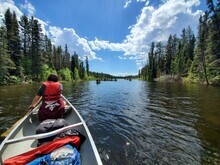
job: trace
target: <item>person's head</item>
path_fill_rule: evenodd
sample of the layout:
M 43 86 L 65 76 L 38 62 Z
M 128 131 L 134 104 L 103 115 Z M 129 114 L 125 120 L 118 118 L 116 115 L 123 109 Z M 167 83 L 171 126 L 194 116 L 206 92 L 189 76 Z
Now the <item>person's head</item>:
M 58 81 L 58 76 L 55 74 L 50 74 L 48 77 L 47 81 L 51 81 L 56 82 Z

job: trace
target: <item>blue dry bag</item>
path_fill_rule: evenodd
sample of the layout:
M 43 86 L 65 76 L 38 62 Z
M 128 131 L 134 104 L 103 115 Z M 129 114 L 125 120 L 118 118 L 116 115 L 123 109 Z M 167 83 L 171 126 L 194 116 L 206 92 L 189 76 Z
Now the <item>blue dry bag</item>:
M 26 165 L 80 165 L 81 163 L 80 158 L 80 154 L 76 149 L 76 148 L 68 144 L 67 144 L 53 151 L 49 154 L 48 154 L 36 159 Z

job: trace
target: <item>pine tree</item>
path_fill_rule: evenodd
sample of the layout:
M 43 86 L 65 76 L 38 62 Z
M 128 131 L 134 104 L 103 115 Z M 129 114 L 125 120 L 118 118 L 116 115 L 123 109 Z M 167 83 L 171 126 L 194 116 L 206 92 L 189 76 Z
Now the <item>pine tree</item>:
M 199 48 L 198 56 L 202 64 L 203 71 L 204 75 L 207 85 L 209 84 L 208 77 L 207 78 L 206 62 L 206 58 L 205 53 L 207 44 L 206 46 L 207 31 L 208 27 L 207 24 L 208 16 L 207 12 L 203 17 L 201 16 L 199 20 L 199 24 L 198 41 L 198 50 Z
M 195 45 L 196 40 L 192 30 L 190 26 L 189 25 L 186 31 L 186 40 L 187 38 L 186 48 L 187 50 L 186 57 L 185 61 L 189 60 L 188 59 L 192 61 L 193 61 L 194 57 L 194 53 Z
M 21 47 L 22 61 L 21 59 L 22 66 L 24 69 L 24 73 L 27 77 L 28 76 L 32 74 L 32 67 L 31 52 L 31 36 L 30 29 L 31 31 L 30 23 L 27 16 L 23 15 L 21 17 L 19 22 L 21 31 L 20 35 L 21 37 Z
M 0 76 L 0 84 L 6 84 L 10 76 L 10 74 L 9 70 L 11 70 L 15 69 L 15 65 L 14 63 L 9 56 L 8 52 L 7 43 L 6 30 L 2 27 L 0 27 L 0 71 L 1 69 Z
M 45 54 L 43 58 L 45 59 L 45 60 L 44 64 L 45 62 L 50 68 L 54 68 L 53 59 L 53 52 L 51 40 L 45 35 L 44 44 L 45 44 L 44 46 L 44 50 Z
M 48 38 L 45 34 L 41 40 L 41 45 L 40 43 L 41 47 L 42 48 L 40 48 L 42 53 L 40 54 L 42 54 L 41 59 L 40 65 L 48 64 L 47 65 L 49 66 L 50 63 L 49 59 L 50 53 L 53 53 L 49 51 L 48 40 Z
M 10 9 L 7 9 L 5 15 L 4 22 L 6 27 L 7 39 L 7 46 L 9 55 L 11 59 L 15 64 L 16 65 L 16 69 L 14 69 L 10 70 L 10 74 L 13 75 L 21 77 L 22 72 L 21 67 L 21 54 L 20 52 L 21 48 L 20 43 L 19 30 L 18 23 L 15 12 L 13 12 L 13 15 L 10 11 Z
M 151 45 L 151 50 L 148 55 L 149 62 L 148 69 L 148 79 L 149 81 L 153 81 L 154 79 L 155 77 L 156 79 L 157 70 L 156 63 L 156 59 L 154 51 L 155 45 L 153 41 Z
M 172 58 L 173 60 L 172 55 L 172 51 L 173 53 L 172 48 L 172 35 L 170 35 L 166 46 L 166 52 L 165 56 L 166 54 L 165 63 L 165 68 L 166 74 L 170 74 L 171 68 Z
M 217 6 L 215 6 L 213 0 L 207 0 L 208 9 L 210 9 L 207 11 L 210 19 L 209 24 L 209 57 L 211 58 L 213 57 L 212 61 L 216 60 L 220 58 L 220 48 L 219 50 L 220 44 L 220 2 L 217 3 Z
M 159 41 L 156 45 L 156 49 L 155 54 L 157 58 L 156 61 L 157 65 L 157 69 L 159 76 L 163 70 L 163 49 L 162 51 L 163 47 L 162 49 L 162 43 L 160 42 Z
M 39 80 L 39 75 L 41 63 L 40 64 L 41 58 L 41 48 L 40 50 L 41 46 L 40 44 L 41 42 L 41 28 L 39 23 L 38 20 L 37 20 L 32 17 L 30 23 L 31 21 L 31 49 L 32 59 L 31 57 L 32 61 L 32 73 L 33 73 L 32 75 L 34 79 Z
M 16 65 L 16 70 L 15 75 L 20 77 L 23 73 L 22 74 L 21 63 L 21 57 L 22 59 L 21 52 L 21 47 L 20 40 L 19 31 L 19 27 L 16 14 L 15 13 L 14 11 L 12 16 L 13 26 L 13 36 L 12 34 L 13 38 L 13 53 L 11 57 L 14 62 Z
M 84 69 L 85 71 L 84 65 L 82 61 L 80 61 L 79 69 L 79 73 L 80 79 L 83 79 L 84 77 Z
M 62 55 L 62 48 L 63 47 L 59 46 L 57 48 L 57 66 L 56 70 L 59 71 L 61 68 L 62 70 L 62 58 L 63 60 Z
M 86 56 L 86 70 L 88 77 L 89 75 L 89 67 L 88 56 Z
M 65 44 L 65 48 L 64 57 L 64 65 L 63 63 L 64 67 L 65 68 L 69 68 L 70 70 L 70 53 L 69 55 L 67 44 Z
M 178 44 L 178 51 L 176 60 L 177 66 L 177 71 L 178 75 L 181 75 L 184 71 L 184 60 L 185 62 L 184 56 L 184 52 L 183 54 L 184 49 L 183 49 L 181 41 L 179 41 Z
M 79 81 L 77 80 L 81 80 L 80 79 L 79 73 L 77 68 L 74 68 L 74 80 Z
M 53 64 L 55 70 L 57 67 L 57 50 L 55 45 L 53 45 L 53 54 L 52 52 L 53 56 Z
M 78 53 L 77 55 L 75 51 L 74 53 L 74 57 L 75 69 L 76 67 L 78 71 L 79 69 L 79 58 Z
M 28 52 L 30 44 L 30 26 L 29 21 L 27 17 L 28 16 L 22 15 L 24 16 L 21 16 L 19 23 L 20 24 L 21 32 L 21 41 L 22 45 L 21 47 L 23 52 L 22 52 L 25 58 L 29 57 L 28 56 Z

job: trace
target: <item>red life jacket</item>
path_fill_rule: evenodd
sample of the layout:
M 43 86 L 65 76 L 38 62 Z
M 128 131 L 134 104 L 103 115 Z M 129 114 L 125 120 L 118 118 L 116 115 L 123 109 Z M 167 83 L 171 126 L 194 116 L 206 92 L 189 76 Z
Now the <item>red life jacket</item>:
M 61 97 L 60 93 L 61 95 L 60 85 L 62 85 L 58 82 L 48 81 L 43 83 L 46 87 L 45 92 L 44 90 L 43 100 L 48 101 L 54 101 L 60 99 L 58 98 L 62 98 Z
M 41 155 L 47 154 L 56 149 L 66 144 L 70 143 L 77 147 L 81 144 L 80 137 L 78 136 L 66 136 L 66 137 L 58 139 L 55 140 L 49 143 L 45 144 L 27 152 L 17 156 L 15 156 L 4 161 L 3 165 L 23 165 L 37 158 Z

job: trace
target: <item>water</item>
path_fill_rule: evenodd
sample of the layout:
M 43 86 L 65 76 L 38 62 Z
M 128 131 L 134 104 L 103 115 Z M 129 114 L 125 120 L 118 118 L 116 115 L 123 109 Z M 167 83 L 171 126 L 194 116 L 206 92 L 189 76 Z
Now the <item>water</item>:
M 188 84 L 162 83 L 150 83 L 143 81 L 134 80 L 130 81 L 124 80 L 112 81 L 114 82 L 107 81 L 97 85 L 95 81 L 74 83 L 63 83 L 64 89 L 63 93 L 78 110 L 87 124 L 91 132 L 101 157 L 103 164 L 127 164 L 125 165 L 141 164 L 220 164 L 220 87 L 203 86 Z M 0 90 L 0 133 L 5 131 L 17 120 L 24 115 L 37 89 L 39 88 L 39 84 L 33 85 L 3 86 Z

